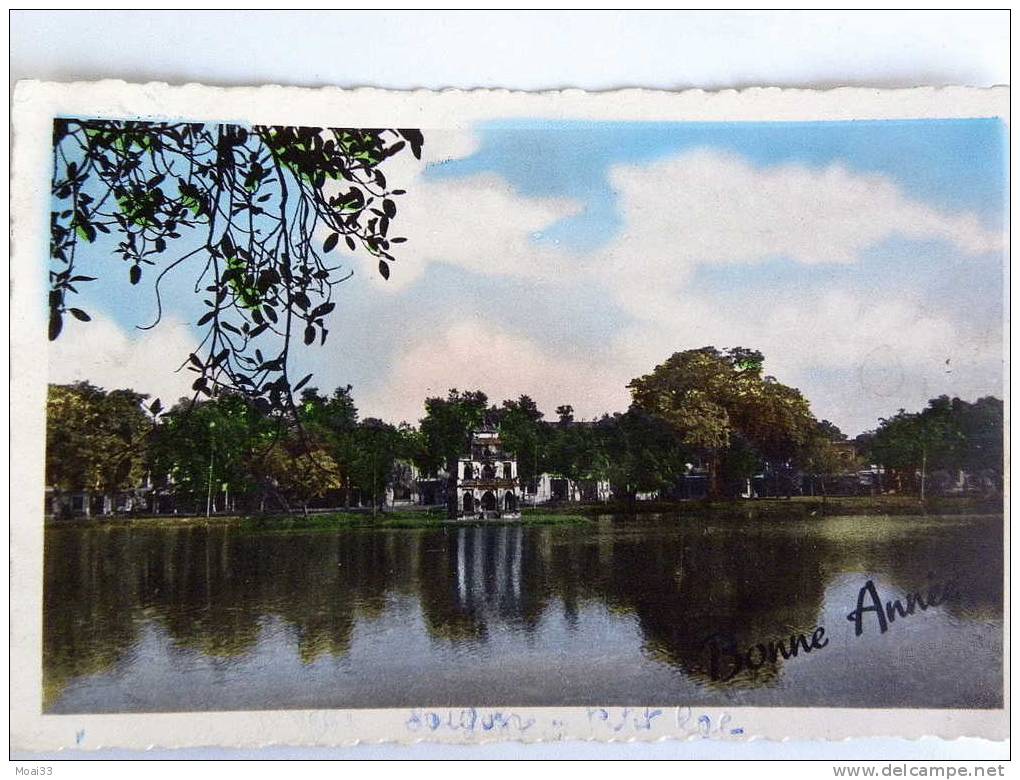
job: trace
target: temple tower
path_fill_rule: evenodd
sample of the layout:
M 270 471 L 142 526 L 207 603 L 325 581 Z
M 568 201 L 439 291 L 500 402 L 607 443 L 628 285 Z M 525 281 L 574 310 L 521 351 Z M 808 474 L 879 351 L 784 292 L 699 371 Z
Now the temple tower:
M 516 455 L 504 450 L 497 431 L 491 428 L 483 428 L 472 433 L 470 451 L 460 458 L 457 465 L 457 514 L 461 517 L 488 519 L 520 516 L 521 498 Z

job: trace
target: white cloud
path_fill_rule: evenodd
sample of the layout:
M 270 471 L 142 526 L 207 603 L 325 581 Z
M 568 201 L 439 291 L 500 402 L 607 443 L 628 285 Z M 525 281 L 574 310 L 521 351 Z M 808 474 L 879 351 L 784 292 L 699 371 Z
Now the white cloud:
M 384 167 L 390 189 L 406 189 L 409 195 L 397 197 L 398 212 L 390 234 L 408 237 L 408 242 L 399 246 L 388 281 L 378 275 L 376 259 L 361 251 L 356 258 L 357 275 L 382 291 L 395 292 L 408 288 L 422 277 L 431 263 L 444 263 L 480 273 L 536 279 L 560 277 L 569 272 L 575 264 L 554 246 L 533 241 L 534 236 L 560 220 L 580 213 L 583 204 L 564 198 L 529 198 L 518 195 L 503 177 L 489 173 L 453 178 L 428 177 L 429 170 L 444 163 L 468 157 L 476 152 L 479 142 L 475 133 L 428 131 L 420 162 L 406 152 L 388 160 Z
M 862 252 L 890 237 L 946 241 L 964 255 L 997 250 L 1003 243 L 971 214 L 942 212 L 910 199 L 884 176 L 856 173 L 837 165 L 819 170 L 796 164 L 762 168 L 734 155 L 702 150 L 646 165 L 619 166 L 610 173 L 624 225 L 609 245 L 585 256 L 532 240 L 534 234 L 578 212 L 580 204 L 567 200 L 523 197 L 494 172 L 449 179 L 422 176 L 426 166 L 471 154 L 478 144 L 473 134 L 430 134 L 422 161 L 400 154 L 388 170 L 391 187 L 407 189 L 394 228 L 407 237 L 388 283 L 380 280 L 372 260 L 359 269 L 359 277 L 386 291 L 405 289 L 437 262 L 479 273 L 529 279 L 532 292 L 527 301 L 502 300 L 500 306 L 552 306 L 579 287 L 596 288 L 633 317 L 601 350 L 563 353 L 541 334 L 504 330 L 490 312 L 441 311 L 438 328 L 426 331 L 399 324 L 397 357 L 356 390 L 365 413 L 393 419 L 418 420 L 425 396 L 445 395 L 450 387 L 481 388 L 496 402 L 528 393 L 548 415 L 560 403 L 571 403 L 583 417 L 627 407 L 626 381 L 651 369 L 674 351 L 708 345 L 753 347 L 766 353 L 768 371 L 803 390 L 820 414 L 855 432 L 902 406 L 916 408 L 939 392 L 971 397 L 999 389 L 987 385 L 1000 374 L 1000 333 L 973 328 L 956 312 L 932 310 L 900 288 L 865 294 L 810 282 L 810 266 L 824 263 L 853 264 Z M 85 378 L 108 387 L 130 386 L 169 402 L 189 392 L 190 375 L 172 371 L 196 345 L 186 323 L 167 319 L 152 331 L 127 331 L 99 316 L 93 323 L 74 323 L 51 348 L 51 381 Z M 805 283 L 788 290 L 713 297 L 697 293 L 689 282 L 699 265 L 753 264 L 779 255 L 805 265 Z
M 892 180 L 883 175 L 852 172 L 839 163 L 816 169 L 795 163 L 759 168 L 740 156 L 702 149 L 649 165 L 616 166 L 610 173 L 611 184 L 619 193 L 627 229 L 616 245 L 625 247 L 633 240 L 651 241 L 666 254 L 690 262 L 753 262 L 764 257 L 783 255 L 805 264 L 853 262 L 861 251 L 893 234 L 913 239 L 944 239 L 967 253 L 990 251 L 1001 245 L 1001 237 L 988 232 L 972 214 L 952 214 L 933 209 L 904 195 Z
M 458 319 L 451 322 L 441 332 L 421 334 L 410 342 L 395 361 L 383 387 L 377 388 L 367 413 L 397 420 L 417 421 L 424 413 L 423 402 L 426 397 L 446 395 L 450 388 L 484 391 L 494 404 L 528 393 L 548 415 L 560 404 L 569 403 L 590 416 L 627 406 L 626 377 L 604 374 L 609 355 L 560 354 L 533 340 L 505 332 L 483 320 Z
M 961 313 L 934 309 L 901 287 L 865 294 L 811 280 L 812 266 L 854 263 L 862 252 L 892 236 L 949 242 L 963 256 L 1001 249 L 1002 237 L 987 230 L 973 214 L 944 212 L 907 197 L 888 177 L 858 174 L 838 165 L 818 170 L 800 165 L 758 167 L 732 154 L 701 150 L 645 165 L 618 166 L 610 173 L 624 225 L 609 245 L 585 255 L 533 240 L 534 234 L 581 210 L 577 201 L 523 197 L 504 179 L 490 172 L 455 179 L 423 176 L 426 167 L 471 154 L 479 143 L 472 133 L 431 133 L 421 162 L 400 154 L 386 170 L 391 187 L 406 188 L 393 229 L 412 239 L 402 247 L 388 283 L 379 278 L 373 260 L 359 267 L 359 280 L 381 290 L 407 289 L 437 262 L 474 272 L 536 281 L 528 300 L 502 298 L 497 307 L 552 307 L 581 287 L 596 289 L 634 318 L 629 324 L 608 304 L 604 316 L 620 319 L 620 327 L 601 349 L 584 353 L 559 351 L 544 334 L 501 331 L 495 311 L 444 311 L 429 320 L 442 324 L 426 332 L 395 310 L 389 318 L 396 358 L 367 367 L 356 393 L 366 414 L 417 421 L 426 395 L 444 395 L 450 387 L 485 390 L 495 402 L 527 393 L 549 414 L 559 403 L 571 403 L 584 417 L 627 407 L 626 382 L 650 369 L 674 351 L 705 345 L 755 347 L 766 353 L 768 371 L 803 390 L 819 412 L 854 433 L 901 406 L 918 407 L 929 397 L 947 391 L 969 397 L 998 390 L 1001 331 L 982 331 L 961 320 Z M 165 321 L 152 331 L 126 333 L 112 322 L 99 318 L 91 324 L 73 323 L 53 346 L 50 363 L 53 382 L 85 378 L 108 387 L 133 387 L 171 401 L 189 389 L 189 375 L 172 371 L 195 345 L 185 323 Z M 750 286 L 746 293 L 713 297 L 695 292 L 690 275 L 701 265 L 750 265 L 780 255 L 804 265 L 804 284 L 766 295 Z
M 601 262 L 614 279 L 618 299 L 630 313 L 647 320 L 668 319 L 681 300 L 680 291 L 698 265 L 753 264 L 771 257 L 787 257 L 803 265 L 854 263 L 863 251 L 895 235 L 914 240 L 943 240 L 969 255 L 1001 249 L 1004 237 L 985 228 L 974 214 L 941 212 L 906 196 L 888 176 L 854 173 L 839 164 L 820 169 L 794 164 L 760 168 L 735 155 L 703 149 L 647 165 L 616 166 L 610 175 L 626 227 L 602 253 Z
M 607 279 L 619 302 L 633 315 L 646 319 L 668 317 L 691 273 L 700 265 L 753 264 L 771 257 L 786 257 L 805 265 L 854 263 L 863 251 L 895 236 L 916 240 L 943 240 L 967 255 L 1002 249 L 1004 236 L 988 230 L 973 213 L 945 213 L 906 196 L 888 176 L 853 172 L 839 164 L 820 169 L 797 164 L 759 167 L 737 155 L 701 149 L 649 164 L 617 166 L 610 171 L 610 182 L 616 193 L 624 227 L 609 245 L 591 255 L 580 255 L 534 238 L 552 225 L 582 212 L 583 204 L 567 198 L 529 198 L 514 191 L 508 181 L 494 173 L 442 179 L 422 177 L 425 168 L 441 160 L 473 153 L 478 139 L 465 133 L 431 134 L 425 158 L 419 163 L 408 155 L 397 156 L 390 180 L 405 182 L 411 195 L 402 200 L 395 229 L 412 239 L 402 247 L 389 282 L 379 280 L 374 260 L 364 259 L 363 275 L 379 282 L 381 289 L 399 290 L 417 281 L 431 263 L 445 263 L 483 274 L 540 280 L 591 277 Z
M 946 241 L 965 256 L 1002 249 L 1003 237 L 985 228 L 974 214 L 943 212 L 907 196 L 887 176 L 855 173 L 838 164 L 821 169 L 792 164 L 764 168 L 731 154 L 699 150 L 646 165 L 619 166 L 610 173 L 624 225 L 610 244 L 588 256 L 572 255 L 532 241 L 530 235 L 577 211 L 577 203 L 526 198 L 512 191 L 506 181 L 491 174 L 459 179 L 419 181 L 408 221 L 418 239 L 413 262 L 423 271 L 429 262 L 444 262 L 482 273 L 559 280 L 561 294 L 570 294 L 571 283 L 596 284 L 638 321 L 619 333 L 601 354 L 559 355 L 540 342 L 462 322 L 452 324 L 444 334 L 425 336 L 402 354 L 386 384 L 387 407 L 410 419 L 419 415 L 421 398 L 453 387 L 482 387 L 496 400 L 529 392 L 547 412 L 566 399 L 587 415 L 627 405 L 626 383 L 677 350 L 705 345 L 756 347 L 766 354 L 769 372 L 803 389 L 820 413 L 857 432 L 911 399 L 919 407 L 931 395 L 952 391 L 968 397 L 995 389 L 1000 334 L 977 331 L 895 288 L 867 296 L 833 286 L 821 288 L 810 280 L 810 265 L 856 263 L 862 252 L 891 237 Z M 695 294 L 689 284 L 692 272 L 702 265 L 756 264 L 772 257 L 787 257 L 805 266 L 805 285 L 767 296 L 754 290 L 722 300 Z M 529 305 L 556 305 L 544 300 Z
M 109 318 L 93 314 L 93 321 L 85 323 L 73 321 L 66 324 L 62 335 L 49 346 L 49 383 L 62 384 L 85 380 L 106 389 L 132 389 L 161 399 L 165 407 L 171 406 L 178 398 L 189 395 L 194 375 L 186 371 L 174 371 L 198 345 L 188 325 L 181 320 L 166 318 L 150 331 L 134 330 L 129 334 Z
M 832 419 L 852 433 L 874 426 L 879 416 L 888 416 L 901 406 L 918 409 L 931 397 L 947 392 L 967 398 L 998 391 L 1001 335 L 970 327 L 894 291 L 880 298 L 834 288 L 812 289 L 807 287 L 769 298 L 749 294 L 735 301 L 724 302 L 687 294 L 670 319 L 659 317 L 654 323 L 640 322 L 618 334 L 614 351 L 619 361 L 643 373 L 675 351 L 710 344 L 720 347 L 743 346 L 759 349 L 766 355 L 766 371 L 804 391 L 818 415 Z
M 423 272 L 430 263 L 447 263 L 466 270 L 490 275 L 520 277 L 538 280 L 558 279 L 576 273 L 576 260 L 553 245 L 535 241 L 535 236 L 557 222 L 580 213 L 583 205 L 570 199 L 526 198 L 515 193 L 505 179 L 494 174 L 480 174 L 469 177 L 445 180 L 423 180 L 416 183 L 415 197 L 406 203 L 401 214 L 401 230 L 415 238 L 401 248 L 399 269 L 401 273 L 411 265 L 416 272 Z

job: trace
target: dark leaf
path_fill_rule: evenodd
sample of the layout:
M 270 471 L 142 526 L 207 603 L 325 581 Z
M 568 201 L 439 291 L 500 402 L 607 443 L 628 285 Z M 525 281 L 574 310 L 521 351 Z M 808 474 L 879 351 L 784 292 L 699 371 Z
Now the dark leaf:
M 136 265 L 133 265 L 130 270 L 129 275 L 130 283 L 135 286 L 140 281 L 142 273 L 140 266 Z
M 398 132 L 410 145 L 414 156 L 417 160 L 421 158 L 421 151 L 424 140 L 423 135 L 419 129 L 399 129 Z
M 331 302 L 327 302 L 319 305 L 311 312 L 310 316 L 313 318 L 327 315 L 335 309 L 335 303 Z
M 62 314 L 58 311 L 55 310 L 51 312 L 49 323 L 49 340 L 56 340 L 62 329 Z
M 91 317 L 84 311 L 80 309 L 76 308 L 70 308 L 69 311 L 74 317 L 80 321 L 86 322 L 91 321 Z
M 384 261 L 380 260 L 379 262 L 378 269 L 380 274 L 383 278 L 388 280 L 390 274 L 390 270 L 388 264 Z
M 262 364 L 261 368 L 267 371 L 273 372 L 274 371 L 282 371 L 284 367 L 284 361 L 282 357 L 277 358 Z
M 316 333 L 315 329 L 312 325 L 307 325 L 304 331 L 304 341 L 305 345 L 309 345 L 313 343 L 315 339 Z
M 336 246 L 339 240 L 339 234 L 335 232 L 330 234 L 325 241 L 323 245 L 323 252 L 327 253 L 333 250 Z

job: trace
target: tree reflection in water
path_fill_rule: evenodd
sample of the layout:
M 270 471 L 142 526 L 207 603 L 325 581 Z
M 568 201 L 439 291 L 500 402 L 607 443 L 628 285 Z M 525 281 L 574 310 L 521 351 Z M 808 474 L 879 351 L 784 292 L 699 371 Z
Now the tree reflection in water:
M 45 709 L 51 710 L 72 682 L 112 671 L 129 661 L 146 625 L 157 625 L 167 634 L 172 652 L 197 653 L 226 663 L 255 654 L 268 621 L 281 621 L 303 666 L 327 657 L 346 659 L 357 630 L 383 622 L 397 602 L 414 604 L 431 641 L 453 649 L 465 659 L 492 641 L 493 630 L 519 644 L 535 641 L 549 615 L 561 612 L 568 633 L 557 638 L 561 658 L 571 656 L 580 611 L 591 604 L 634 621 L 641 633 L 644 657 L 664 664 L 699 685 L 724 692 L 773 686 L 784 674 L 783 658 L 725 680 L 711 680 L 706 639 L 724 635 L 740 648 L 812 631 L 822 618 L 827 587 L 845 575 L 876 576 L 901 591 L 925 588 L 931 573 L 963 582 L 963 598 L 941 608 L 960 621 L 1002 621 L 1002 518 L 917 518 L 835 518 L 783 523 L 748 521 L 713 523 L 651 518 L 636 520 L 602 518 L 590 527 L 454 526 L 438 529 L 246 534 L 227 527 L 133 528 L 46 528 L 43 653 Z M 571 690 L 548 689 L 548 705 L 571 703 Z M 401 626 L 397 620 L 390 653 L 402 653 Z M 429 657 L 420 658 L 420 675 L 429 675 Z

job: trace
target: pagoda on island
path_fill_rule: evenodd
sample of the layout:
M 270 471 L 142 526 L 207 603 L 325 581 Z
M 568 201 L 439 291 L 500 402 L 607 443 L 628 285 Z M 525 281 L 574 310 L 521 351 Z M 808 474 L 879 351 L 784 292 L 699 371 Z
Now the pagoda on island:
M 458 459 L 456 487 L 458 517 L 483 519 L 520 518 L 521 500 L 517 460 L 515 455 L 504 450 L 497 431 L 489 426 L 473 432 L 469 452 Z

